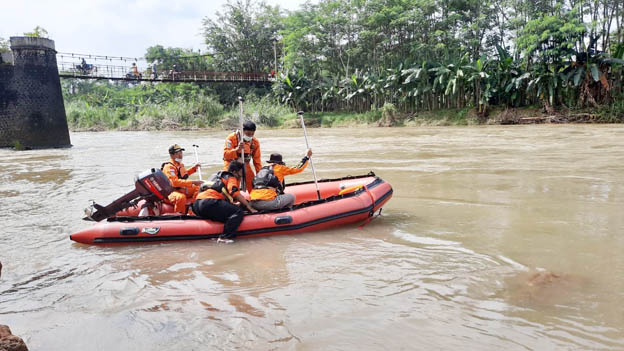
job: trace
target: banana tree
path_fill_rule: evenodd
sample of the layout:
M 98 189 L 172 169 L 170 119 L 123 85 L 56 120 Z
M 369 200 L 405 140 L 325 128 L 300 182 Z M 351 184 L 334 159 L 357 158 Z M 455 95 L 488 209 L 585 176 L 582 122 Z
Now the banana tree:
M 496 88 L 492 86 L 490 79 L 490 75 L 486 70 L 489 62 L 484 58 L 480 58 L 472 65 L 463 66 L 468 72 L 468 82 L 472 83 L 473 87 L 473 95 L 474 103 L 480 116 L 486 116 L 490 99 L 496 91 Z
M 380 103 L 379 98 L 383 96 L 384 79 L 380 77 L 375 73 L 367 72 L 364 84 L 364 89 L 368 92 L 369 96 L 372 96 L 372 105 L 376 108 L 382 107 Z
M 364 88 L 365 78 L 361 77 L 356 69 L 356 72 L 352 74 L 350 78 L 344 79 L 340 82 L 341 88 L 338 92 L 339 95 L 343 96 L 344 100 L 348 103 L 350 107 L 356 111 L 361 112 L 362 110 L 363 101 L 366 99 L 366 91 Z
M 339 105 L 339 101 L 340 95 L 338 94 L 339 88 L 339 81 L 336 79 L 331 79 L 327 77 L 319 77 L 320 94 L 321 106 L 321 111 L 330 110 L 337 110 Z
M 415 107 L 418 108 L 419 106 L 423 108 L 432 109 L 431 100 L 432 84 L 430 83 L 431 79 L 429 72 L 427 68 L 427 63 L 423 62 L 420 67 L 414 67 L 403 70 L 402 74 L 404 77 L 403 85 L 406 85 L 406 89 L 408 93 L 408 96 L 412 97 L 415 101 Z
M 445 97 L 449 94 L 449 90 L 451 86 L 454 75 L 454 70 L 455 66 L 451 64 L 447 66 L 440 66 L 429 69 L 429 72 L 433 73 L 434 77 L 432 88 L 435 96 L 434 103 L 440 104 L 435 107 L 444 107 L 445 102 L 449 101 Z
M 558 105 L 560 94 L 561 91 L 566 88 L 567 75 L 564 71 L 564 68 L 557 69 L 552 65 L 540 65 L 532 74 L 532 79 L 528 82 L 527 89 L 528 92 L 534 92 L 536 97 L 541 101 L 546 112 L 550 113 L 554 112 L 553 108 Z
M 401 110 L 406 110 L 405 102 L 406 102 L 408 97 L 403 88 L 402 83 L 402 77 L 403 63 L 400 63 L 398 66 L 392 69 L 388 69 L 386 70 L 388 74 L 385 79 L 384 89 L 386 97 L 385 102 L 394 104 L 398 106 Z
M 310 87 L 310 83 L 303 74 L 295 74 L 288 72 L 280 73 L 278 84 L 274 84 L 273 89 L 274 94 L 280 99 L 280 102 L 290 105 L 297 111 L 298 110 L 305 109 L 308 105 L 306 99 L 311 90 Z
M 526 83 L 530 77 L 530 74 L 523 71 L 519 63 L 514 61 L 508 50 L 496 44 L 498 55 L 497 61 L 493 61 L 494 67 L 492 74 L 492 83 L 496 88 L 496 92 L 494 100 L 497 104 L 503 103 L 507 106 L 518 106 L 523 103 L 526 89 Z
M 616 69 L 624 63 L 624 61 L 616 55 L 624 55 L 624 48 L 620 49 L 623 52 L 614 51 L 615 57 L 611 57 L 608 53 L 597 53 L 592 48 L 597 40 L 595 37 L 588 45 L 589 50 L 578 52 L 574 52 L 573 56 L 577 60 L 572 60 L 566 64 L 564 71 L 569 82 L 578 90 L 577 94 L 574 98 L 578 101 L 578 106 L 583 107 L 590 105 L 596 107 L 610 97 L 610 92 L 612 84 L 609 81 L 609 73 Z
M 508 100 L 507 106 L 518 106 L 525 102 L 522 97 L 526 95 L 527 87 L 526 89 L 527 84 L 531 77 L 531 75 L 528 71 L 518 76 L 512 77 L 504 87 L 505 94 Z

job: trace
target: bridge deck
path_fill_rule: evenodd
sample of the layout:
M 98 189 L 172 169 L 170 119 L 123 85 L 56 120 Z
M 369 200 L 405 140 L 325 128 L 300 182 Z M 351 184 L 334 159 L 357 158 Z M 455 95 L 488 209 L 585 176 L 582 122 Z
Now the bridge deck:
M 59 77 L 64 78 L 106 80 L 137 82 L 191 82 L 195 83 L 210 82 L 252 82 L 267 83 L 275 81 L 274 77 L 266 73 L 248 72 L 213 72 L 193 70 L 175 70 L 171 69 L 152 72 L 149 70 L 134 70 L 134 67 L 123 65 L 99 64 L 87 64 L 84 66 L 78 62 L 74 61 L 58 61 Z
M 178 83 L 185 82 L 191 82 L 195 83 L 210 82 L 272 82 L 276 80 L 268 75 L 260 76 L 251 76 L 247 74 L 237 74 L 231 73 L 227 75 L 202 74 L 198 75 L 183 75 L 172 77 L 171 76 L 143 78 L 141 75 L 139 78 L 131 77 L 84 74 L 76 72 L 72 72 L 60 71 L 58 77 L 65 78 L 84 79 L 105 80 L 139 82 L 174 82 Z M 213 72 L 204 72 L 207 73 L 215 73 Z

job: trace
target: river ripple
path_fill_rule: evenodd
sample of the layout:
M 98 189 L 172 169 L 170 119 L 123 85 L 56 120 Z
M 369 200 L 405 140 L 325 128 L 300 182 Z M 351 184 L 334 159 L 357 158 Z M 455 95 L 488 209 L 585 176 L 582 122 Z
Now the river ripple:
M 393 185 L 395 192 L 381 216 L 360 230 L 355 226 L 301 235 L 241 240 L 227 246 L 208 241 L 117 247 L 92 247 L 72 243 L 67 235 L 90 224 L 79 219 L 90 198 L 104 204 L 132 188 L 133 174 L 166 161 L 168 145 L 176 142 L 186 147 L 186 164 L 195 161 L 190 146 L 198 143 L 205 175 L 220 168 L 224 132 L 130 132 L 72 133 L 71 149 L 24 151 L 0 150 L 0 216 L 3 228 L 0 237 L 0 259 L 4 266 L 0 283 L 0 323 L 6 324 L 34 350 L 260 349 L 336 350 L 449 349 L 624 349 L 624 257 L 624 185 L 624 127 L 617 125 L 545 125 L 541 126 L 360 129 L 309 129 L 317 176 L 326 178 L 367 173 L 370 169 Z M 295 164 L 306 149 L 301 130 L 257 131 L 265 161 L 270 153 L 281 151 L 286 161 Z M 541 282 L 532 280 L 534 273 L 543 271 L 555 273 Z M 289 180 L 312 180 L 311 169 Z

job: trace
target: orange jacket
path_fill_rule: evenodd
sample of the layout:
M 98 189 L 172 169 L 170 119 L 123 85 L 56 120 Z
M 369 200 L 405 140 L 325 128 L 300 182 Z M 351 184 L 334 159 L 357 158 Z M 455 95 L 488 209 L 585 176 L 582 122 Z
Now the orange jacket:
M 195 173 L 196 169 L 194 166 L 187 171 L 183 163 L 178 162 L 174 160 L 170 160 L 170 161 L 163 164 L 162 169 L 165 174 L 168 178 L 174 188 L 187 188 L 191 189 L 193 186 L 192 180 L 188 179 L 184 179 L 186 175 L 191 175 Z
M 225 185 L 225 187 L 230 198 L 234 198 L 236 196 L 240 193 L 240 184 L 238 179 L 234 176 L 230 176 L 226 178 L 222 178 L 222 180 Z M 226 200 L 232 202 L 229 198 L 226 198 L 226 195 L 213 189 L 209 189 L 202 192 L 197 195 L 196 200 L 207 199 L 215 199 Z
M 308 159 L 304 158 L 300 164 L 293 168 L 284 165 L 278 164 L 273 164 L 273 173 L 282 184 L 286 175 L 290 175 L 300 173 L 307 167 L 308 163 Z M 250 194 L 250 200 L 266 200 L 270 201 L 276 198 L 278 194 L 276 190 L 271 188 L 264 189 L 253 189 Z
M 240 152 L 236 152 L 239 142 L 239 130 L 230 134 L 225 141 L 223 158 L 224 162 L 224 166 L 226 170 L 230 162 L 240 158 Z M 260 147 L 259 142 L 254 136 L 251 142 L 244 142 L 245 161 L 249 163 L 250 157 L 253 161 L 255 171 L 258 172 L 262 168 Z

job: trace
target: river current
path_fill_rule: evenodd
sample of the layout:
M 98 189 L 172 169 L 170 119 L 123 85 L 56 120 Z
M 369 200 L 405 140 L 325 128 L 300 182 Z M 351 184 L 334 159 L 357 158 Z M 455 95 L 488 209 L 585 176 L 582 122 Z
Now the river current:
M 6 324 L 33 350 L 399 350 L 462 349 L 483 350 L 624 349 L 624 125 L 537 125 L 515 126 L 331 129 L 308 129 L 317 177 L 330 178 L 374 172 L 393 186 L 394 194 L 379 217 L 359 230 L 357 225 L 310 233 L 238 240 L 231 244 L 203 241 L 108 247 L 80 245 L 69 240 L 69 234 L 93 224 L 80 220 L 90 200 L 105 204 L 133 189 L 134 174 L 167 161 L 167 147 L 175 142 L 186 148 L 185 163 L 190 166 L 195 160 L 191 145 L 198 144 L 204 177 L 220 169 L 225 131 L 71 133 L 72 148 L 28 151 L 0 150 L 0 231 L 0 324 Z M 257 130 L 264 162 L 272 152 L 281 152 L 287 164 L 295 165 L 306 150 L 302 130 Z M 310 168 L 287 181 L 313 180 Z

